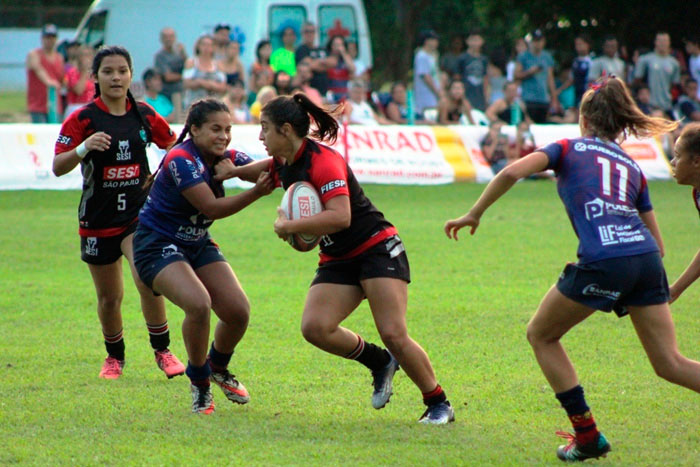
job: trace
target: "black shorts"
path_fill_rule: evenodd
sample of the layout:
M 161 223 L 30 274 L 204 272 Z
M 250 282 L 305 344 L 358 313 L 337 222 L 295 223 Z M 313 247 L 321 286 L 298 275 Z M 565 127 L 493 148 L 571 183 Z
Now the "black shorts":
M 99 265 L 105 265 L 113 263 L 119 259 L 122 255 L 121 244 L 124 239 L 135 231 L 138 223 L 133 221 L 125 231 L 118 235 L 107 237 L 81 237 L 81 259 L 88 264 Z
M 138 226 L 133 240 L 134 252 L 134 263 L 140 278 L 148 287 L 153 288 L 153 281 L 159 272 L 173 262 L 182 261 L 188 262 L 194 270 L 214 262 L 226 260 L 219 248 L 208 235 L 192 246 L 183 246 L 162 235 L 143 226 Z
M 667 302 L 670 296 L 666 273 L 659 252 L 608 259 L 586 264 L 568 264 L 563 271 L 557 284 L 558 290 L 570 299 L 594 309 L 607 312 L 614 311 L 620 317 L 628 314 L 626 306 L 638 306 L 657 305 Z
M 329 283 L 360 286 L 360 280 L 381 277 L 395 278 L 410 283 L 410 267 L 403 243 L 398 235 L 394 235 L 359 255 L 355 257 L 343 260 L 328 261 L 319 266 L 311 285 L 322 283 Z

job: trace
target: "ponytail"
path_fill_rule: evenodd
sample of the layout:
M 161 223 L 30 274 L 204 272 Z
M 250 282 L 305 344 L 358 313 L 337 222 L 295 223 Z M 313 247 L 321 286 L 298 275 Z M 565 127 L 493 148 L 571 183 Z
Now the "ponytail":
M 623 138 L 631 134 L 639 138 L 655 136 L 675 130 L 679 123 L 662 118 L 647 116 L 640 110 L 623 81 L 613 75 L 600 77 L 583 96 L 580 107 L 580 113 L 585 120 L 587 127 L 593 135 L 605 138 L 614 142 L 621 134 Z
M 336 117 L 339 113 L 339 106 L 328 111 L 316 105 L 303 93 L 297 93 L 292 96 L 279 96 L 267 103 L 262 110 L 275 126 L 279 128 L 286 123 L 290 124 L 298 137 L 303 138 L 310 135 L 315 139 L 333 144 L 336 140 L 339 127 Z M 315 127 L 310 131 L 312 120 Z

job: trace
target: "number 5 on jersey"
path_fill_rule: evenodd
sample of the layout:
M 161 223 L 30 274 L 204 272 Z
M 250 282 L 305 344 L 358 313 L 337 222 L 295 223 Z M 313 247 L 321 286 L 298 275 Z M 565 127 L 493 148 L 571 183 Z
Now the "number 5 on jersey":
M 117 197 L 117 210 L 120 211 L 125 211 L 126 209 L 126 198 L 125 200 L 126 193 L 119 193 Z

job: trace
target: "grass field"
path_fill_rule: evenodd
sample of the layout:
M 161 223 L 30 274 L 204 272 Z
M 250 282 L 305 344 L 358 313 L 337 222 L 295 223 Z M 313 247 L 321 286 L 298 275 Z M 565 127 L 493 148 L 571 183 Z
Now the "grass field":
M 369 196 L 399 228 L 411 261 L 413 283 L 409 288 L 409 332 L 429 352 L 439 379 L 456 409 L 457 422 L 443 427 L 421 426 L 416 421 L 423 409 L 418 391 L 402 371 L 397 374 L 392 402 L 380 412 L 370 408 L 371 376 L 361 365 L 325 354 L 304 341 L 299 330 L 301 309 L 316 260 L 315 253 L 300 254 L 275 238 L 272 228 L 279 191 L 231 218 L 215 222 L 212 232 L 248 292 L 252 307 L 250 326 L 232 361 L 232 370 L 251 391 L 252 400 L 247 406 L 233 406 L 214 388 L 217 411 L 210 417 L 189 414 L 190 395 L 186 378 L 167 380 L 155 366 L 135 289 L 128 283 L 123 306 L 128 362 L 122 379 L 107 382 L 96 377 L 105 354 L 96 314 L 94 291 L 87 268 L 79 259 L 76 215 L 79 192 L 0 192 L 0 214 L 5 223 L 0 233 L 0 464 L 71 465 L 247 465 L 458 465 L 557 464 L 555 431 L 569 428 L 567 419 L 541 374 L 525 338 L 525 326 L 546 289 L 555 281 L 565 262 L 575 260 L 576 240 L 551 181 L 521 183 L 486 215 L 477 236 L 450 243 L 441 231 L 445 220 L 463 213 L 484 186 L 469 184 L 433 187 L 366 186 Z M 613 451 L 603 463 L 615 465 L 697 465 L 700 454 L 698 395 L 658 379 L 649 365 L 629 321 L 599 312 L 564 339 L 599 425 L 613 445 Z M 670 280 L 675 279 L 698 249 L 698 220 L 687 188 L 667 182 L 651 183 L 651 192 L 666 244 L 666 265 Z M 697 315 L 700 286 L 694 286 L 673 307 L 681 350 L 692 358 L 699 359 L 700 319 Z M 371 342 L 379 339 L 365 303 L 345 322 Z M 168 304 L 173 351 L 185 361 L 186 356 L 179 328 L 184 313 Z

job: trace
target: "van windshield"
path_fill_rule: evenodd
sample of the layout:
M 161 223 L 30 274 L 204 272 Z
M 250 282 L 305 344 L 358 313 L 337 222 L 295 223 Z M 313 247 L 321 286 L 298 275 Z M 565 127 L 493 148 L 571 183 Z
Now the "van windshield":
M 320 39 L 319 43 L 324 46 L 327 44 L 329 39 L 334 36 L 342 36 L 349 42 L 358 42 L 358 34 L 357 21 L 353 7 L 348 5 L 329 5 L 319 7 L 319 21 Z
M 295 31 L 297 38 L 296 47 L 301 43 L 301 25 L 307 20 L 307 11 L 305 7 L 298 5 L 278 5 L 270 7 L 269 12 L 269 26 L 271 46 L 273 50 L 283 47 L 282 38 L 282 32 L 288 27 L 292 27 Z
M 82 28 L 77 32 L 77 40 L 82 43 L 96 48 L 104 44 L 105 32 L 107 17 L 107 10 L 93 13 Z

